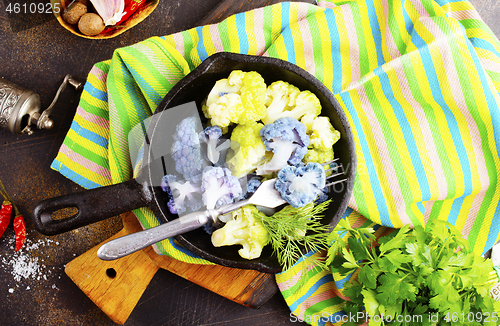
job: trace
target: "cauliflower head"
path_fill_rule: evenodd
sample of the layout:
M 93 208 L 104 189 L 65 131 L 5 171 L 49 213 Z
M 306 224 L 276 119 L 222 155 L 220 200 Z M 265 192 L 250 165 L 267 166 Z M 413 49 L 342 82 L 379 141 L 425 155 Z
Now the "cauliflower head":
M 221 159 L 222 153 L 229 148 L 229 140 L 227 139 L 224 140 L 221 138 L 223 133 L 222 129 L 217 125 L 215 126 L 209 126 L 204 129 L 199 135 L 200 141 L 206 143 L 206 156 L 209 161 L 213 164 L 218 164 Z
M 237 251 L 242 258 L 251 260 L 260 257 L 264 246 L 268 244 L 269 240 L 269 234 L 263 225 L 260 217 L 261 214 L 254 205 L 246 205 L 232 213 L 233 219 L 228 221 L 223 227 L 214 231 L 211 238 L 212 243 L 215 247 L 236 245 L 240 245 L 243 247 Z
M 260 120 L 265 117 L 267 110 L 265 105 L 266 97 L 266 85 L 261 75 L 254 71 L 243 73 L 240 91 L 242 104 L 244 109 L 240 114 L 238 123 L 242 125 L 252 124 L 255 122 Z
M 323 150 L 315 148 L 309 148 L 305 155 L 303 159 L 303 162 L 308 163 L 323 163 L 334 160 L 334 154 L 333 147 L 328 149 Z
M 243 106 L 240 95 L 234 93 L 230 93 L 220 97 L 217 101 L 207 108 L 208 117 L 211 119 L 210 124 L 213 126 L 217 126 L 222 127 L 223 131 L 227 131 L 227 127 L 232 124 L 238 123 L 240 114 L 243 110 Z
M 308 116 L 307 118 L 301 120 L 306 126 L 308 134 L 310 135 L 310 145 L 314 147 L 323 149 L 330 148 L 340 139 L 340 132 L 333 127 L 328 117 L 322 116 L 315 117 L 311 122 L 307 121 L 312 117 Z
M 231 147 L 234 152 L 234 155 L 227 162 L 228 167 L 236 178 L 240 178 L 255 171 L 266 155 L 266 147 L 260 135 L 260 131 L 264 125 L 262 123 L 255 123 L 248 125 L 239 125 L 234 128 L 231 135 Z

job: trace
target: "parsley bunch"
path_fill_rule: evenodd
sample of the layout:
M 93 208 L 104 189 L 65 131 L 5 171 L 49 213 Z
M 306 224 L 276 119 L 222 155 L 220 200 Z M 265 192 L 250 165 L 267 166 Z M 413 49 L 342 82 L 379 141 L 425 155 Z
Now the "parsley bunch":
M 327 261 L 333 273 L 338 273 L 343 276 L 352 275 L 343 292 L 350 300 L 346 301 L 343 310 L 350 315 L 358 315 L 364 311 L 374 325 L 495 325 L 499 322 L 498 303 L 489 296 L 488 274 L 494 269 L 490 260 L 485 260 L 469 251 L 468 243 L 451 224 L 438 220 L 430 220 L 424 229 L 421 225 L 411 229 L 407 226 L 386 236 L 376 239 L 371 228 L 352 228 L 347 220 L 342 220 L 330 235 L 329 240 L 334 242 L 329 249 Z M 366 322 L 367 318 L 363 318 L 360 323 Z M 349 322 L 343 325 L 356 324 Z

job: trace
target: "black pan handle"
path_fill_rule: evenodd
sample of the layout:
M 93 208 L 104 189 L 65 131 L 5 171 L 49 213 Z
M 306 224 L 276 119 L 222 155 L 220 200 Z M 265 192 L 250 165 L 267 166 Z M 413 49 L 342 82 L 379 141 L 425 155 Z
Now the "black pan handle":
M 114 185 L 97 188 L 76 193 L 57 197 L 45 200 L 36 205 L 32 216 L 35 227 L 40 233 L 47 235 L 55 235 L 76 229 L 126 212 L 138 208 L 148 206 L 151 202 L 153 196 L 146 184 L 140 184 L 137 180 L 133 179 Z M 60 209 L 76 208 L 78 212 L 70 217 L 62 219 L 53 219 L 52 214 Z

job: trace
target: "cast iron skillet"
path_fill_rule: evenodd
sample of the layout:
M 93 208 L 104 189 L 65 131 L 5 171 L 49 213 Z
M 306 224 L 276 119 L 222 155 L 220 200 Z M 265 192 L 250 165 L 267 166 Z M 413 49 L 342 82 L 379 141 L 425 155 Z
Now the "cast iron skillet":
M 330 196 L 333 200 L 323 218 L 323 222 L 333 227 L 337 224 L 345 210 L 352 191 L 355 173 L 356 161 L 353 137 L 346 116 L 331 92 L 320 82 L 310 74 L 297 66 L 279 59 L 230 53 L 218 53 L 209 57 L 173 87 L 158 106 L 157 113 L 194 100 L 199 108 L 217 80 L 228 77 L 231 71 L 238 69 L 245 71 L 257 71 L 262 75 L 268 85 L 274 81 L 281 80 L 287 81 L 302 90 L 309 90 L 317 95 L 322 105 L 322 114 L 329 117 L 334 128 L 340 131 L 342 137 L 334 146 L 334 153 L 345 170 L 347 181 L 334 191 L 330 191 Z M 160 162 L 149 154 L 144 157 L 147 161 L 139 177 L 119 184 L 85 191 L 41 201 L 35 208 L 33 218 L 36 229 L 46 235 L 53 235 L 65 232 L 141 207 L 150 207 L 161 224 L 178 217 L 169 213 L 166 195 L 159 186 L 163 171 Z M 274 273 L 282 271 L 270 246 L 266 246 L 260 258 L 249 261 L 242 258 L 238 255 L 239 246 L 215 247 L 211 244 L 210 236 L 201 228 L 175 237 L 178 242 L 193 253 L 212 262 L 225 266 L 246 269 L 253 269 L 263 272 Z M 149 142 L 151 147 L 161 146 L 164 141 L 158 134 L 161 127 L 158 122 L 150 125 L 151 130 Z M 56 210 L 75 207 L 79 211 L 71 217 L 61 220 L 52 219 L 52 215 Z

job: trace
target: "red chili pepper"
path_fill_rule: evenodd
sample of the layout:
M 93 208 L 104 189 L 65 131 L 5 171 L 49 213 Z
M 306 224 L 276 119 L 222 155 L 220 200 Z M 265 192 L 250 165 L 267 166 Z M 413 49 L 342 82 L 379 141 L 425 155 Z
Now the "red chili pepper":
M 125 21 L 142 5 L 147 1 L 145 0 L 125 0 L 124 7 L 123 15 L 120 21 L 119 21 L 114 25 L 105 29 L 100 33 L 102 34 L 106 33 L 112 30 L 117 26 L 124 22 Z
M 12 203 L 10 201 L 4 200 L 1 206 L 0 211 L 0 238 L 9 225 L 13 207 Z
M 26 237 L 26 227 L 24 219 L 22 215 L 20 215 L 15 217 L 13 224 L 15 235 L 16 240 L 15 251 L 17 251 L 21 249 L 21 248 L 24 244 Z

